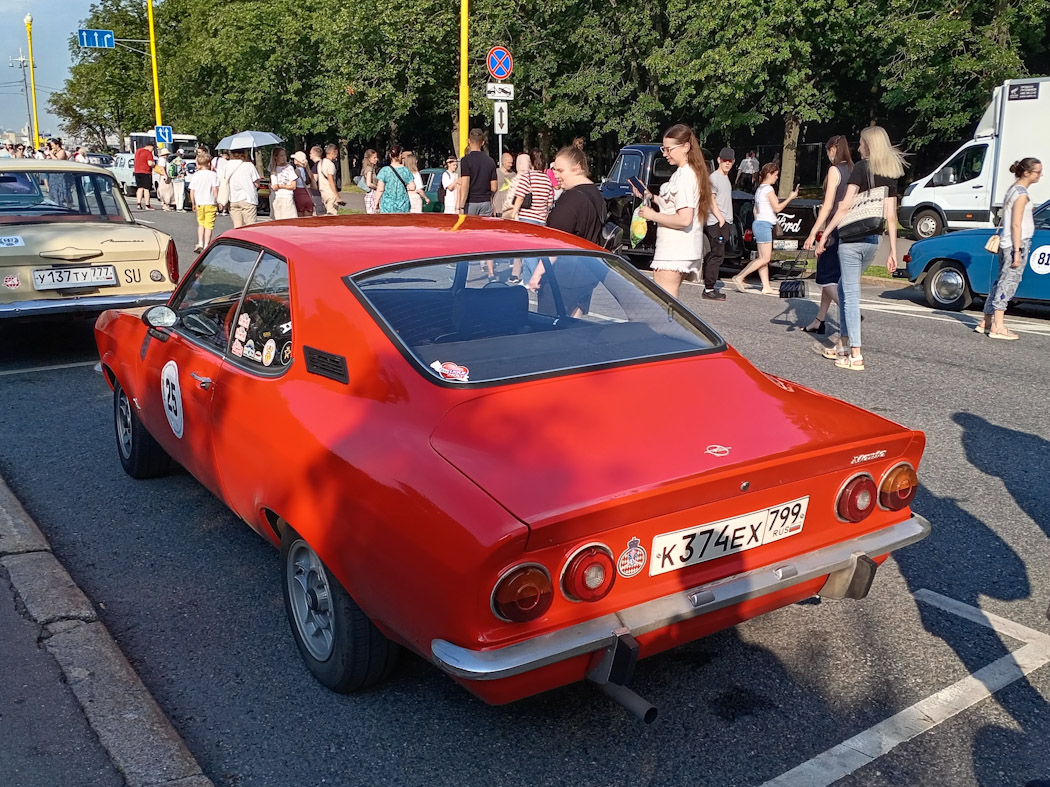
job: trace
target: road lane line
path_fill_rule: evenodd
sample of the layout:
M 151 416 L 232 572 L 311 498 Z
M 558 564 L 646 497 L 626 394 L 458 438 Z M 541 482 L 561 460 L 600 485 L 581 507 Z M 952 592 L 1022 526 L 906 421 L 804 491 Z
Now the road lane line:
M 973 606 L 960 602 L 927 589 L 920 589 L 913 594 L 916 599 L 930 605 L 983 626 L 990 628 L 1000 634 L 1025 643 L 1038 643 L 1050 647 L 1050 635 L 1007 619 Z
M 64 369 L 94 366 L 99 362 L 95 361 L 86 361 L 73 363 L 52 365 L 52 366 L 33 367 L 21 369 L 6 370 L 0 371 L 0 376 L 7 376 Z
M 1021 647 L 951 685 L 765 783 L 760 787 L 828 787 L 878 759 L 899 745 L 913 739 L 993 695 L 1002 689 L 1050 663 L 1050 635 L 925 589 L 919 589 L 914 595 L 917 600 L 993 630 L 997 633 L 1027 643 Z

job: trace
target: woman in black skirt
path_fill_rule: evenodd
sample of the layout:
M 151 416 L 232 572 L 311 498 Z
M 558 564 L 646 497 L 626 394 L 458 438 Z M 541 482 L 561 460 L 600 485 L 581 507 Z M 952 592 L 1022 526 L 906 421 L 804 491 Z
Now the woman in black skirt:
M 824 181 L 824 199 L 819 215 L 809 236 L 804 243 L 803 249 L 813 249 L 818 233 L 837 209 L 846 192 L 847 182 L 853 167 L 853 163 L 847 139 L 841 135 L 832 136 L 825 147 L 831 165 Z M 838 298 L 838 283 L 840 275 L 837 232 L 833 232 L 825 247 L 825 251 L 817 257 L 816 283 L 821 289 L 821 300 L 818 312 L 813 322 L 802 328 L 803 332 L 825 334 L 825 321 L 829 308 Z

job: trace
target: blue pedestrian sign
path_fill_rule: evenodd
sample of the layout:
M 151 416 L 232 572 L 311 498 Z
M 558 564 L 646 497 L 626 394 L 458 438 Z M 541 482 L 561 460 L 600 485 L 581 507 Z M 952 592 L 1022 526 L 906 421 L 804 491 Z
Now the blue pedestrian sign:
M 115 38 L 113 30 L 91 29 L 78 29 L 78 39 L 81 47 L 94 48 L 115 48 Z
M 173 140 L 172 126 L 155 126 L 155 133 L 157 144 L 172 144 Z
M 513 70 L 513 59 L 508 49 L 502 46 L 495 46 L 490 49 L 486 59 L 488 71 L 493 78 L 499 80 L 504 80 L 510 77 Z

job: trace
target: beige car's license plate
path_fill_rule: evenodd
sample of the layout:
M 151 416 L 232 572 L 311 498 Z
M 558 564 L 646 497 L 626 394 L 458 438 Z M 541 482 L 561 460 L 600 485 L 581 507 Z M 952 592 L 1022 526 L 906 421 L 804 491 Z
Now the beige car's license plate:
M 66 289 L 82 287 L 118 286 L 118 281 L 115 266 L 91 266 L 38 269 L 33 270 L 34 289 L 39 290 Z
M 776 541 L 802 532 L 809 501 L 808 496 L 728 519 L 655 536 L 653 540 L 649 575 L 653 576 L 677 570 Z

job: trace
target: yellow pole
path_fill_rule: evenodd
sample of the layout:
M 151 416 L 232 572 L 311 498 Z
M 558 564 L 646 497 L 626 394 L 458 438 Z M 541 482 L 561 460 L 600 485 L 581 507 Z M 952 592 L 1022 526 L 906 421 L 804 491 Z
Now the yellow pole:
M 39 125 L 38 120 L 35 84 L 35 68 L 33 56 L 32 33 L 31 34 L 32 18 L 31 14 L 27 14 L 24 19 L 27 31 L 29 58 L 29 67 L 32 98 L 33 122 L 33 145 L 35 150 L 39 150 L 40 146 Z
M 156 51 L 156 43 L 154 27 L 153 0 L 147 0 L 147 8 L 152 68 L 156 126 L 162 125 L 161 108 L 160 104 L 159 89 L 158 71 Z
M 469 94 L 468 71 L 468 34 L 469 0 L 460 0 L 461 9 L 460 50 L 459 120 L 459 140 L 460 156 L 467 155 L 467 142 L 469 127 Z

